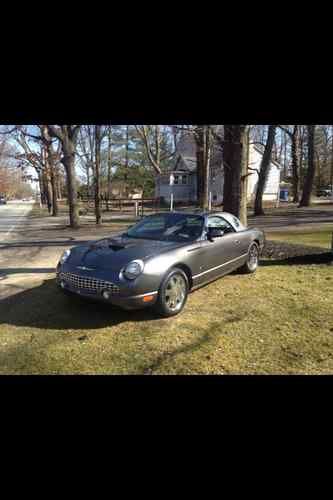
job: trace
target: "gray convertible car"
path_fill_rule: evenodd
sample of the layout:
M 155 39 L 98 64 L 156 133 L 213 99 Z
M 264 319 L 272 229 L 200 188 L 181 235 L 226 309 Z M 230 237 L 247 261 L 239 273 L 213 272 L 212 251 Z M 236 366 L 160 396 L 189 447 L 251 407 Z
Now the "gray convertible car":
M 183 309 L 189 292 L 239 268 L 246 273 L 256 272 L 260 253 L 264 245 L 264 234 L 259 229 L 246 229 L 236 217 L 228 213 L 184 212 L 170 212 L 151 215 L 144 218 L 124 233 L 85 245 L 75 247 L 64 252 L 57 267 L 57 283 L 62 290 L 68 294 L 77 294 L 83 297 L 97 299 L 127 309 L 136 309 L 153 305 L 160 315 L 167 317 L 175 315 Z

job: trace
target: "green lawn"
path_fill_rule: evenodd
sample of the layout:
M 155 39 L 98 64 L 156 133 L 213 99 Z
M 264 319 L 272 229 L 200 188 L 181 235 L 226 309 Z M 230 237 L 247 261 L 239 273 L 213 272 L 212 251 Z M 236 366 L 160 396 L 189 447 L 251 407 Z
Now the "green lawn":
M 82 302 L 62 295 L 55 287 L 54 280 L 50 279 L 9 299 L 0 302 L 0 374 L 243 374 L 247 373 L 272 374 L 333 374 L 333 266 L 321 265 L 279 265 L 266 261 L 254 276 L 233 274 L 191 294 L 183 313 L 172 319 L 155 319 L 149 310 L 129 313 L 99 304 Z
M 327 249 L 331 248 L 332 237 L 333 227 L 328 228 L 321 228 L 314 230 L 306 230 L 299 232 L 266 232 L 266 238 L 269 240 L 285 241 L 289 243 L 293 243 L 297 244 L 321 247 Z

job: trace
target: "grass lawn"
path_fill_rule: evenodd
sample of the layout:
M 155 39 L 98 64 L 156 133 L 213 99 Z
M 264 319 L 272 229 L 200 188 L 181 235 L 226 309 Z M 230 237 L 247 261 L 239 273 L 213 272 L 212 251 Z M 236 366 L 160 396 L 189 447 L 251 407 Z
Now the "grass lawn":
M 317 229 L 306 230 L 294 232 L 275 232 L 265 232 L 267 240 L 284 241 L 290 243 L 320 247 L 330 249 L 331 247 L 333 227 L 325 228 L 321 227 Z
M 321 265 L 279 265 L 266 261 L 254 276 L 232 274 L 190 295 L 183 313 L 172 319 L 155 319 L 149 310 L 128 313 L 105 305 L 84 302 L 64 296 L 57 290 L 53 279 L 35 283 L 35 287 L 0 302 L 0 374 L 279 374 L 333 374 L 333 266 Z

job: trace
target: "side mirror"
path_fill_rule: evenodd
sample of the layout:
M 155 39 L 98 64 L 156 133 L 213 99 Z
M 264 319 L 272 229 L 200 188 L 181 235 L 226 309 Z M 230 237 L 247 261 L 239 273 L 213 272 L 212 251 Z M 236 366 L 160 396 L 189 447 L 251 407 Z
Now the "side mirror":
M 208 231 L 208 238 L 211 242 L 212 241 L 216 238 L 222 237 L 224 235 L 224 231 L 220 229 L 216 228 L 209 228 Z

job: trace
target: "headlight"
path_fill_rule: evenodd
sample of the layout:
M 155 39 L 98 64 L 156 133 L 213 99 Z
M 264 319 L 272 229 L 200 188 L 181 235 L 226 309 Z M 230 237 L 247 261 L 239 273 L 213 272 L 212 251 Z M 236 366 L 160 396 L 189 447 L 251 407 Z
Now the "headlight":
M 60 259 L 60 264 L 64 264 L 68 259 L 71 253 L 71 250 L 69 249 L 67 250 L 65 250 L 62 255 Z
M 143 271 L 144 267 L 144 264 L 142 260 L 134 260 L 127 265 L 123 273 L 126 278 L 132 280 L 139 276 Z

